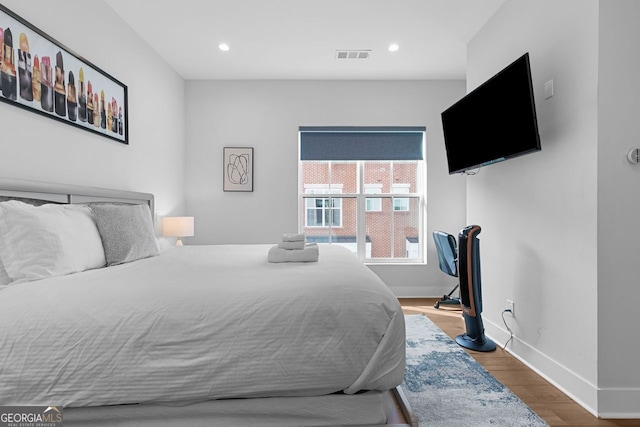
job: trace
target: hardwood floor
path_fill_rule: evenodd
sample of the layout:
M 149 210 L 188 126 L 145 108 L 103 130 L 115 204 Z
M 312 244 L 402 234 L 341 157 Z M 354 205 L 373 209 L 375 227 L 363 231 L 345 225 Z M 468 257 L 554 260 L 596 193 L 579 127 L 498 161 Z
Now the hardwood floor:
M 609 426 L 640 426 L 640 419 L 630 420 L 603 420 L 595 417 L 525 365 L 498 346 L 497 351 L 485 353 L 466 350 L 473 357 L 496 378 L 507 387 L 551 426 L 576 427 Z M 433 306 L 437 299 L 409 299 L 399 298 L 405 314 L 424 314 L 440 327 L 446 334 L 453 338 L 457 335 L 465 332 L 464 324 L 460 311 L 447 306 L 436 309 Z

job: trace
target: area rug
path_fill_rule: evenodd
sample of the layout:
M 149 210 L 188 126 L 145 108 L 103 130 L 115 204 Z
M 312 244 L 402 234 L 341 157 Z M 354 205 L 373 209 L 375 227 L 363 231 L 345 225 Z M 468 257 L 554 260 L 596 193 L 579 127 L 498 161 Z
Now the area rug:
M 407 344 L 406 367 L 405 376 L 402 388 L 421 426 L 447 427 L 476 426 L 524 427 L 549 426 L 543 420 L 506 387 L 497 380 L 428 318 L 422 315 L 406 315 Z

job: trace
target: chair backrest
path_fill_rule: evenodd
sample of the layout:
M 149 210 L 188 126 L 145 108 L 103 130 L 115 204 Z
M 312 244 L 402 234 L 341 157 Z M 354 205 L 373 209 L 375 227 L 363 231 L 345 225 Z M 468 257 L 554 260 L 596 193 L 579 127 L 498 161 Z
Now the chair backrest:
M 439 266 L 442 271 L 449 275 L 456 277 L 458 276 L 457 261 L 457 245 L 455 236 L 441 231 L 434 231 L 433 234 L 434 241 L 437 251 L 439 262 Z

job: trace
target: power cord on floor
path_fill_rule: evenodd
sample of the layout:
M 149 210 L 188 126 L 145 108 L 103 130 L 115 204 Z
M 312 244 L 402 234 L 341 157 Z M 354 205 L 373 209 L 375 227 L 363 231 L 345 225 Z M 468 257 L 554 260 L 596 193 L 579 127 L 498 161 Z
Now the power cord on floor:
M 510 337 L 504 345 L 502 350 L 505 350 L 509 343 L 510 342 L 512 341 L 513 337 L 513 333 L 509 326 L 508 325 L 504 317 L 505 313 L 512 313 L 512 310 L 508 309 L 504 309 L 501 314 L 503 322 L 510 335 Z

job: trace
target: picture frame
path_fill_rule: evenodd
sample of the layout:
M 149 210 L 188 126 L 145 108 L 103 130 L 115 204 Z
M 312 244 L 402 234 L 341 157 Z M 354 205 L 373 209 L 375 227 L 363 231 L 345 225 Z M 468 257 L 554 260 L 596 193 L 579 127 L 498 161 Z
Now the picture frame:
M 0 5 L 0 101 L 111 139 L 129 145 L 128 124 L 128 89 L 126 85 L 68 48 L 2 5 Z
M 252 147 L 224 147 L 223 152 L 223 191 L 228 192 L 252 192 L 254 179 L 253 173 L 254 155 Z

